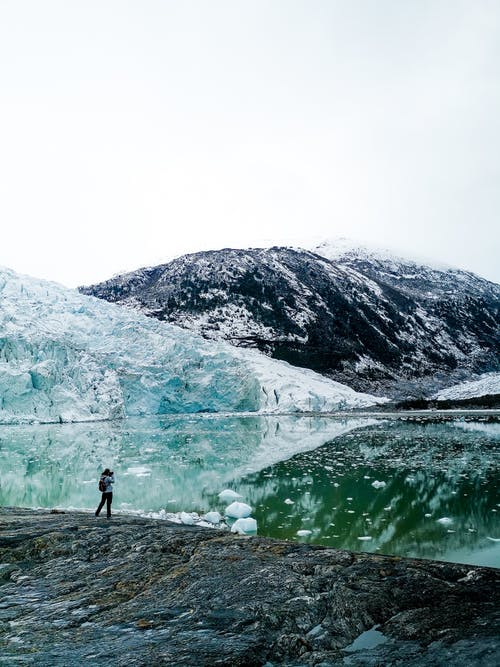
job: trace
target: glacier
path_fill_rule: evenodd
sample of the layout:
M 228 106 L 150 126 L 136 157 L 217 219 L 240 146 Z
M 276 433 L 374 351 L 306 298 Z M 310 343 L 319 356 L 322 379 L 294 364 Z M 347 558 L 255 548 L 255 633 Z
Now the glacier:
M 18 274 L 8 268 L 0 268 L 0 423 L 56 423 L 120 419 L 131 416 L 171 414 L 246 412 L 256 413 L 327 412 L 372 406 L 387 399 L 357 392 L 306 369 L 295 368 L 284 362 L 272 360 L 255 351 L 234 348 L 225 343 L 209 342 L 176 326 L 150 319 L 140 314 L 53 283 Z
M 481 375 L 478 379 L 466 381 L 452 386 L 442 390 L 433 395 L 431 399 L 440 400 L 460 400 L 483 397 L 491 395 L 496 395 L 500 394 L 500 372 L 494 372 Z

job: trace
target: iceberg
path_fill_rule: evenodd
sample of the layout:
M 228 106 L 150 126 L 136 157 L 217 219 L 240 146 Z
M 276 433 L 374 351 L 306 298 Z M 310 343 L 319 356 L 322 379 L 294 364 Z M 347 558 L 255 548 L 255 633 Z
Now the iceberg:
M 250 516 L 252 512 L 252 508 L 247 504 L 235 501 L 227 507 L 225 512 L 227 517 L 239 519 L 242 518 L 246 518 Z
M 224 490 L 218 494 L 218 497 L 221 502 L 230 502 L 241 499 L 242 497 L 241 495 L 234 491 L 230 489 L 226 489 Z
M 56 423 L 120 419 L 125 417 L 170 414 L 244 412 L 276 413 L 338 410 L 367 407 L 386 400 L 356 391 L 308 370 L 293 367 L 286 363 L 270 359 L 258 352 L 236 348 L 224 343 L 210 342 L 182 329 L 50 282 L 34 279 L 0 267 L 0 423 Z
M 217 511 L 210 511 L 205 514 L 202 518 L 211 524 L 216 525 L 220 524 L 222 518 L 220 513 Z
M 231 532 L 241 534 L 243 535 L 255 533 L 257 532 L 257 521 L 253 518 L 238 518 L 234 523 L 231 528 Z

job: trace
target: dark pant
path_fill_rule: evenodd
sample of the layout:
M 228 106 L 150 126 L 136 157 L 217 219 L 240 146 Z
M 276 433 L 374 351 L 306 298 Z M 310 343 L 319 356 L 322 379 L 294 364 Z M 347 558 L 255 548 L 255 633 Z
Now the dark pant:
M 107 505 L 107 517 L 109 518 L 111 515 L 111 509 L 112 499 L 113 493 L 111 492 L 107 492 L 109 493 L 102 493 L 102 498 L 100 503 L 95 513 L 96 516 L 98 516 L 101 510 L 105 503 L 106 501 Z

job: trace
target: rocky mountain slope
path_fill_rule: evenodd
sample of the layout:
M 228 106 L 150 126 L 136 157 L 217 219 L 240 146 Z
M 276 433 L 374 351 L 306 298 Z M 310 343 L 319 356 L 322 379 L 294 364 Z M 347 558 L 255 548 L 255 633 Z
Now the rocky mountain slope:
M 141 269 L 89 287 L 80 288 L 82 292 L 139 310 L 145 314 L 192 330 L 209 339 L 225 340 L 237 346 L 256 348 L 275 358 L 318 371 L 361 390 L 380 391 L 392 388 L 395 393 L 429 393 L 460 380 L 500 368 L 500 287 L 471 273 L 446 267 L 434 267 L 349 245 L 325 243 L 311 250 L 280 247 L 242 250 L 228 249 L 186 255 L 161 266 Z

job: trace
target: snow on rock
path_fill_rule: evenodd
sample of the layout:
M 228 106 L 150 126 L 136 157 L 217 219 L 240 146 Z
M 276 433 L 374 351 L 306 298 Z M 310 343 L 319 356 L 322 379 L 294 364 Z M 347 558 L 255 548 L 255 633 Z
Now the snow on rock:
M 338 238 L 324 240 L 318 244 L 314 245 L 311 249 L 318 254 L 330 260 L 344 260 L 350 257 L 369 259 L 379 262 L 383 261 L 387 264 L 396 266 L 399 270 L 400 265 L 412 265 L 416 267 L 420 267 L 424 265 L 436 271 L 454 271 L 458 270 L 453 266 L 443 262 L 427 257 L 420 256 L 416 254 L 410 257 L 406 252 L 400 253 L 396 250 L 375 244 L 365 245 L 355 240 L 344 237 L 336 237 Z
M 236 492 L 230 489 L 226 489 L 224 490 L 218 494 L 219 500 L 222 502 L 230 502 L 236 500 L 238 500 L 242 498 L 242 496 Z
M 384 250 L 370 249 L 342 239 L 316 245 L 312 250 L 284 247 L 216 250 L 189 254 L 159 266 L 141 269 L 92 286 L 82 287 L 81 291 L 198 333 L 211 340 L 225 340 L 239 348 L 256 348 L 275 358 L 285 359 L 302 367 L 311 367 L 363 391 L 381 391 L 383 387 L 392 387 L 399 398 L 421 393 L 424 380 L 427 394 L 434 392 L 459 370 L 461 374 L 488 371 L 498 368 L 498 348 L 494 338 L 499 324 L 498 306 L 500 287 L 471 273 L 450 267 L 400 257 Z M 271 406 L 275 387 L 264 385 Z
M 270 359 L 257 352 L 234 348 L 226 343 L 208 342 L 187 331 L 50 282 L 37 280 L 0 267 L 0 423 L 92 421 L 138 415 L 207 412 L 296 412 L 312 410 L 330 411 L 373 405 L 384 400 L 367 394 L 361 394 L 312 372 Z
M 445 389 L 435 394 L 432 398 L 435 400 L 460 400 L 486 396 L 500 394 L 500 372 L 490 373 L 485 374 L 476 380 L 464 382 Z
M 245 535 L 248 534 L 252 534 L 257 532 L 257 521 L 253 518 L 238 518 L 234 523 L 231 528 L 231 532 Z
M 228 517 L 237 519 L 242 518 L 246 518 L 250 516 L 252 512 L 252 509 L 249 505 L 235 501 L 226 508 L 225 512 Z

